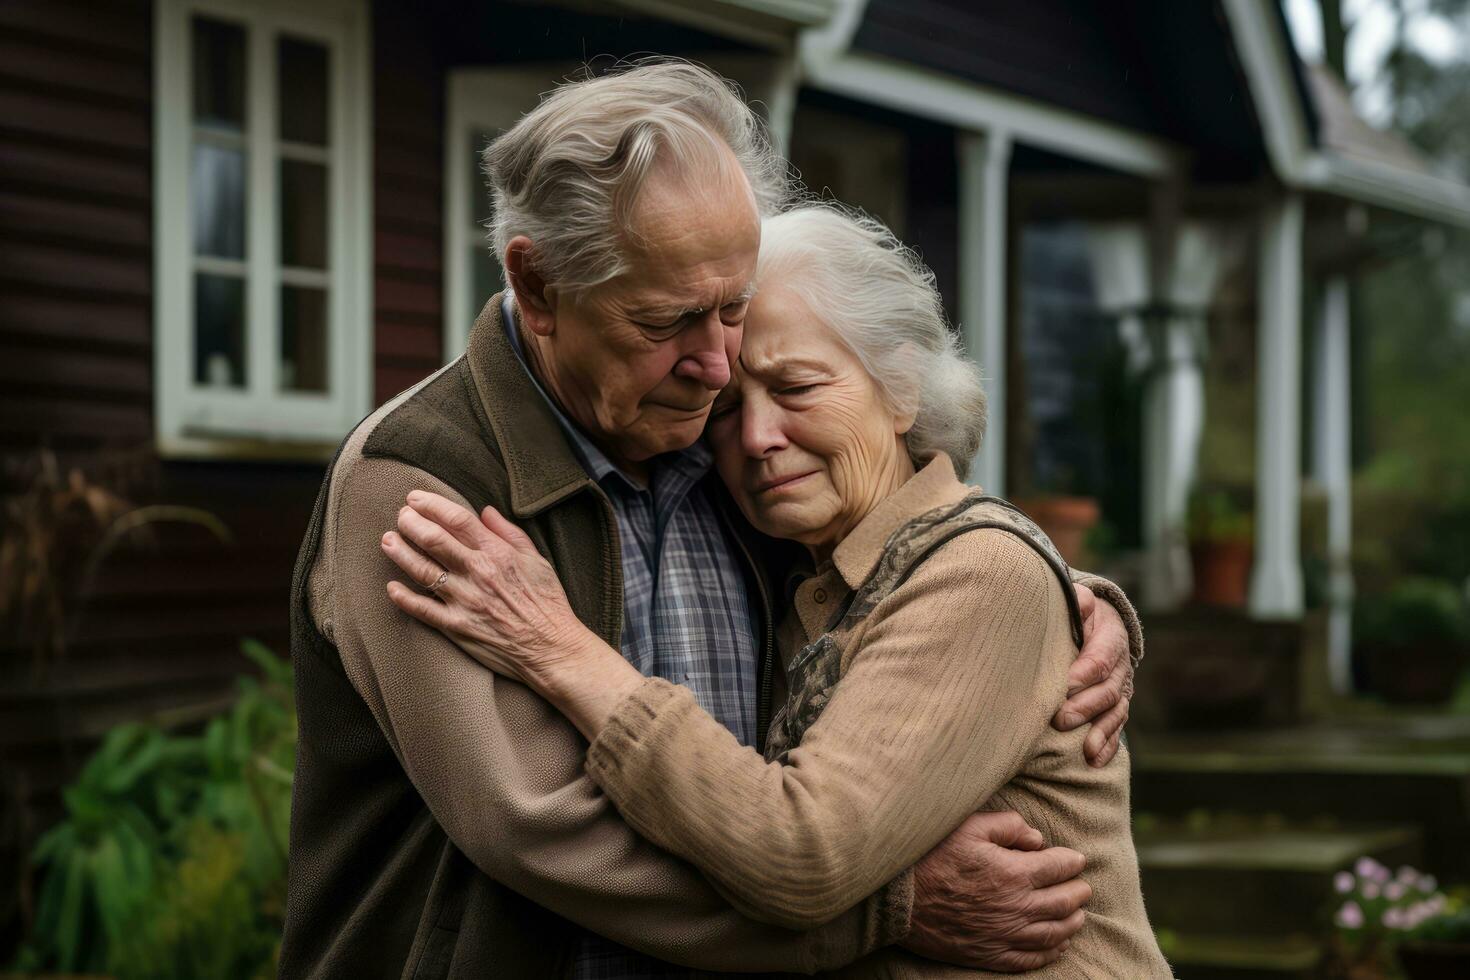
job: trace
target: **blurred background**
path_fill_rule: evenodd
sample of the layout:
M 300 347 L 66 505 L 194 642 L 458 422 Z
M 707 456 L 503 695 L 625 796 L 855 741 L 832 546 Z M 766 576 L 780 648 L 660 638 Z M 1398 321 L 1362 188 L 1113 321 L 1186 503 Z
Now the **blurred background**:
M 281 918 L 295 727 L 285 641 L 290 567 L 331 449 L 374 406 L 456 357 L 500 273 L 483 240 L 488 208 L 476 154 L 562 77 L 655 52 L 698 59 L 741 85 L 810 189 L 867 208 L 922 252 L 991 391 L 991 434 L 970 478 L 1028 508 L 1076 564 L 1115 577 L 1144 610 L 1148 646 L 1130 721 L 1136 834 L 1150 916 L 1180 977 L 1470 976 L 1470 618 L 1470 1 L 1458 0 L 909 0 L 318 0 L 5 0 L 0 6 L 0 643 L 0 962 L 22 972 L 140 977 L 270 977 Z

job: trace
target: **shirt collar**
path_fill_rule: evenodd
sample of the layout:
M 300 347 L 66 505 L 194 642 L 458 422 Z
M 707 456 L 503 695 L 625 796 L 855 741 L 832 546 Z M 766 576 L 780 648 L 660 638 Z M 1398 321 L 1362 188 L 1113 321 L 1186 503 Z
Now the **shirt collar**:
M 512 290 L 506 289 L 502 298 L 502 320 L 507 337 L 528 378 L 547 404 L 568 438 L 573 452 L 587 474 L 600 485 L 610 477 L 636 491 L 643 489 L 629 477 L 571 420 L 543 387 L 526 360 L 519 330 Z M 671 466 L 694 482 L 710 470 L 712 454 L 702 439 L 686 449 L 661 456 L 655 461 L 656 467 Z
M 832 561 L 848 586 L 856 590 L 870 575 L 884 551 L 890 536 L 904 523 L 934 508 L 960 499 L 970 489 L 957 479 L 950 457 L 943 453 L 939 453 L 897 490 L 878 504 L 834 549 Z

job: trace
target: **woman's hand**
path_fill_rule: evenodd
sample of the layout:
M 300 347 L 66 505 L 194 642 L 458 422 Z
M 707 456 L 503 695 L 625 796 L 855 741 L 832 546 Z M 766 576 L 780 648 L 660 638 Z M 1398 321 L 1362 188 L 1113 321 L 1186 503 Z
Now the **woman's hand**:
M 429 594 L 420 593 L 397 581 L 387 583 L 388 596 L 399 608 L 423 622 L 441 630 L 475 660 L 497 672 L 537 688 L 566 660 L 583 655 L 595 645 L 607 648 L 575 615 L 554 571 L 523 532 L 492 507 L 485 508 L 482 521 L 468 509 L 432 492 L 414 491 L 398 514 L 397 529 L 383 534 L 382 550 Z

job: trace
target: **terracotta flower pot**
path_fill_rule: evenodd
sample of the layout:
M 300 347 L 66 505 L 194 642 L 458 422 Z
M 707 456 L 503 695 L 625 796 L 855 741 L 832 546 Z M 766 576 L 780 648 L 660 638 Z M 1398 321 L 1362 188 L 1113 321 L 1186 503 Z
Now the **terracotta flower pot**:
M 1193 601 L 1199 604 L 1227 608 L 1242 608 L 1247 604 L 1253 547 L 1249 540 L 1197 541 L 1190 546 L 1194 581 Z
M 1087 535 L 1099 521 L 1100 509 L 1096 499 L 1090 497 L 1046 496 L 1020 499 L 1013 501 L 1048 535 L 1068 564 L 1075 567 L 1083 563 Z
M 1470 976 L 1470 942 L 1433 942 L 1411 941 L 1400 946 L 1397 951 L 1399 962 L 1409 980 L 1460 980 Z

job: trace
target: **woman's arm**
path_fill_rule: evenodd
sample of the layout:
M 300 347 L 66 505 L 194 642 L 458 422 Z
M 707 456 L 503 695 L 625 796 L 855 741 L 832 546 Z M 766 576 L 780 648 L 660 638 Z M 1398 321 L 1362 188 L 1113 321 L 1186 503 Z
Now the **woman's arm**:
M 783 764 L 766 763 L 700 710 L 685 689 L 650 678 L 623 702 L 589 751 L 587 769 L 640 834 L 698 865 L 752 916 L 797 929 L 827 921 L 916 861 L 1017 773 L 1060 702 L 1071 653 L 1064 600 L 1054 575 L 1029 547 L 1004 531 L 964 533 L 920 566 L 904 586 L 875 609 L 863 643 L 823 713 Z
M 633 826 L 651 840 L 689 859 L 724 887 L 736 906 L 752 917 L 799 929 L 829 920 L 910 866 L 1012 776 L 1060 701 L 1071 656 L 1064 599 L 1048 568 L 1029 548 L 1003 531 L 962 534 L 920 567 L 901 590 L 873 611 L 862 646 L 828 708 L 784 766 L 768 764 L 695 705 L 687 690 L 641 676 L 571 617 L 551 571 L 512 525 L 488 510 L 483 529 L 471 514 L 441 515 L 435 499 L 413 501 L 399 516 L 399 530 L 438 562 L 427 560 L 394 535 L 385 536 L 384 548 L 417 582 L 434 583 L 441 567 L 451 573 L 434 598 L 397 585 L 389 590 L 399 607 L 444 631 L 481 663 L 530 684 L 572 717 L 593 743 L 587 765 Z M 1054 670 L 1039 663 L 1052 627 L 1062 648 Z M 485 527 L 501 540 L 479 541 Z M 453 539 L 476 536 L 473 548 Z

